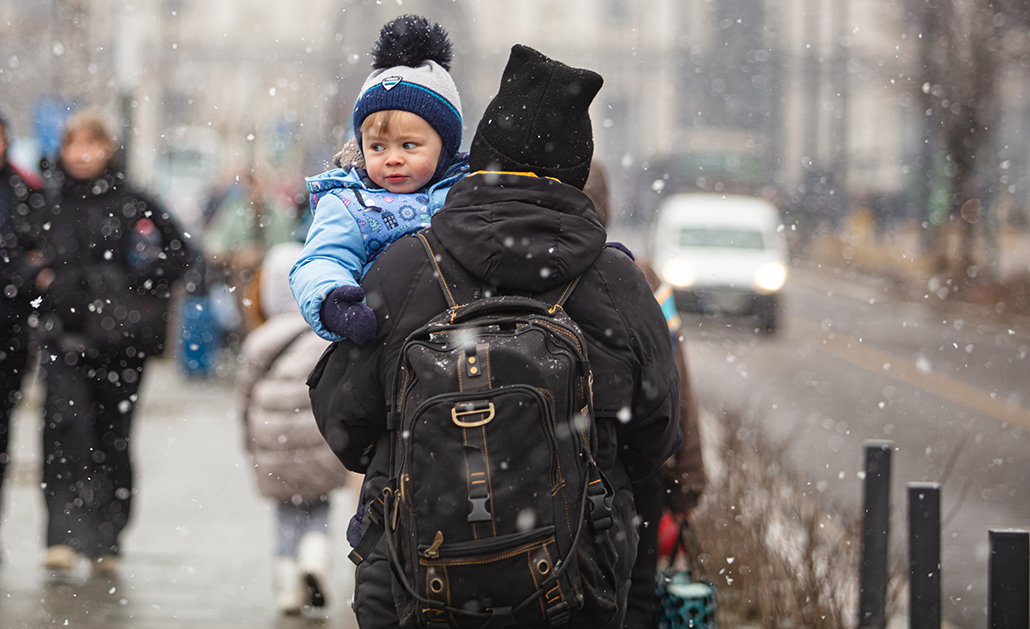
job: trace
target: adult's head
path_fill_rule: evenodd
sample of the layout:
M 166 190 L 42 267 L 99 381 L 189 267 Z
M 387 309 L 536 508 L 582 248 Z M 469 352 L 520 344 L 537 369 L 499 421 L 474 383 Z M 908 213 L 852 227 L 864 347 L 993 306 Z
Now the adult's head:
M 602 77 L 591 70 L 573 68 L 522 45 L 515 45 L 512 50 L 497 94 L 487 107 L 472 142 L 469 159 L 472 171 L 530 172 L 539 176 L 550 177 L 580 189 L 586 184 L 593 155 L 593 138 L 588 108 L 603 83 Z
M 61 150 L 60 162 L 63 169 L 68 175 L 77 180 L 88 180 L 100 177 L 113 161 L 117 150 L 117 143 L 111 122 L 102 111 L 91 109 L 74 114 L 66 121 Z
M 369 156 L 368 149 L 362 141 L 362 136 L 368 129 L 365 119 L 380 111 L 399 111 L 408 112 L 421 118 L 438 134 L 442 145 L 432 179 L 437 179 L 453 162 L 462 139 L 462 114 L 458 91 L 449 73 L 452 49 L 447 33 L 441 26 L 419 16 L 407 15 L 396 18 L 384 26 L 372 51 L 374 71 L 368 76 L 362 87 L 353 112 L 353 127 L 367 162 Z M 389 119 L 379 116 L 369 122 L 380 130 L 391 123 Z

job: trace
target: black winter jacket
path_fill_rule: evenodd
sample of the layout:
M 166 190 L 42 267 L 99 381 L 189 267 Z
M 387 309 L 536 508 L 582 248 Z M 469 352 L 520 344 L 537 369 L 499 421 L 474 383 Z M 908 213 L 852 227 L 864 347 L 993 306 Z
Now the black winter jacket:
M 31 301 L 36 295 L 32 285 L 38 269 L 26 261 L 25 253 L 36 248 L 37 235 L 32 222 L 33 215 L 41 212 L 44 203 L 42 192 L 32 189 L 20 175 L 8 164 L 0 168 L 0 325 L 11 325 L 24 320 L 32 310 Z
M 129 290 L 141 291 L 164 300 L 165 322 L 172 283 L 183 275 L 194 256 L 187 241 L 174 220 L 154 199 L 130 186 L 121 172 L 107 172 L 99 179 L 87 181 L 76 180 L 60 172 L 55 172 L 47 193 L 46 210 L 42 212 L 41 241 L 50 266 L 55 272 L 55 278 L 45 293 L 44 336 L 53 339 L 74 335 L 76 342 L 90 345 L 90 339 L 84 336 L 86 329 L 86 312 L 96 297 L 91 290 L 88 277 L 102 267 L 120 277 Z M 161 347 L 149 349 L 158 353 Z
M 665 319 L 645 279 L 628 255 L 604 247 L 606 233 L 598 222 L 590 199 L 579 190 L 554 180 L 518 175 L 475 174 L 464 179 L 451 188 L 445 207 L 432 218 L 432 229 L 451 254 L 474 275 L 507 292 L 541 292 L 582 275 L 579 284 L 563 306 L 582 329 L 588 341 L 588 354 L 594 377 L 593 393 L 599 445 L 598 464 L 616 489 L 624 514 L 632 518 L 631 482 L 651 475 L 679 446 L 679 382 Z M 328 386 L 332 394 L 314 397 L 316 418 L 327 441 L 348 468 L 369 474 L 368 495 L 373 497 L 380 490 L 388 469 L 389 448 L 384 433 L 399 351 L 406 337 L 448 307 L 422 247 L 415 237 L 398 240 L 379 256 L 362 281 L 367 303 L 375 312 L 378 326 L 377 339 L 362 348 L 346 340 L 336 345 L 337 360 L 349 360 L 341 382 L 320 383 L 316 367 L 311 384 Z

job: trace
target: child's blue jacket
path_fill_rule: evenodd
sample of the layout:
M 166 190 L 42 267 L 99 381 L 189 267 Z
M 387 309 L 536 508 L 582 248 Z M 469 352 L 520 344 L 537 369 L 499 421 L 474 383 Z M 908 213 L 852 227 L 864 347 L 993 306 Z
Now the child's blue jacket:
M 290 272 L 289 280 L 292 292 L 306 321 L 319 336 L 330 341 L 338 341 L 344 338 L 326 329 L 320 318 L 321 306 L 328 294 L 338 287 L 358 284 L 371 261 L 391 243 L 403 236 L 420 230 L 429 225 L 431 216 L 442 207 L 451 186 L 468 173 L 467 156 L 462 155 L 436 183 L 414 193 L 396 195 L 374 185 L 364 169 L 350 167 L 331 170 L 306 180 L 313 217 L 302 252 Z

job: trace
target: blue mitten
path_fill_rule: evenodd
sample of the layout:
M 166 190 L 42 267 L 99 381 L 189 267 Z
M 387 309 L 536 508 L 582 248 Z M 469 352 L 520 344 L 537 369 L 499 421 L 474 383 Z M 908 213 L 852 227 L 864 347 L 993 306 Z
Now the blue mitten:
M 360 286 L 341 286 L 328 294 L 321 308 L 321 317 L 323 325 L 332 332 L 349 339 L 359 345 L 365 345 L 375 338 L 377 326 L 375 316 L 372 310 L 362 302 L 365 296 L 364 292 Z

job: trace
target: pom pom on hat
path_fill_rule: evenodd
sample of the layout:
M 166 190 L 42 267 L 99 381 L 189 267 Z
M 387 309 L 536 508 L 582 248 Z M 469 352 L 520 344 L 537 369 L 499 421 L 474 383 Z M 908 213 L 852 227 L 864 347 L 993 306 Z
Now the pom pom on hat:
M 434 61 L 449 72 L 452 55 L 452 47 L 446 32 L 439 24 L 430 24 L 427 19 L 419 16 L 405 15 L 390 22 L 384 26 L 372 50 L 373 68 L 384 69 L 399 66 L 417 67 L 424 61 Z
M 573 68 L 522 45 L 514 45 L 501 80 L 499 91 L 487 107 L 472 142 L 469 158 L 471 170 L 497 170 L 513 172 L 531 172 L 540 176 L 552 177 L 582 190 L 589 175 L 594 145 L 588 108 L 603 84 L 602 76 L 590 70 Z
M 419 16 L 404 15 L 386 24 L 372 50 L 374 70 L 363 85 L 353 113 L 353 128 L 360 145 L 360 128 L 367 115 L 384 110 L 398 110 L 410 112 L 426 120 L 441 137 L 443 147 L 433 179 L 437 179 L 449 167 L 458 151 L 462 136 L 462 113 L 458 91 L 448 71 L 452 55 L 452 48 L 446 32 L 441 26 Z

